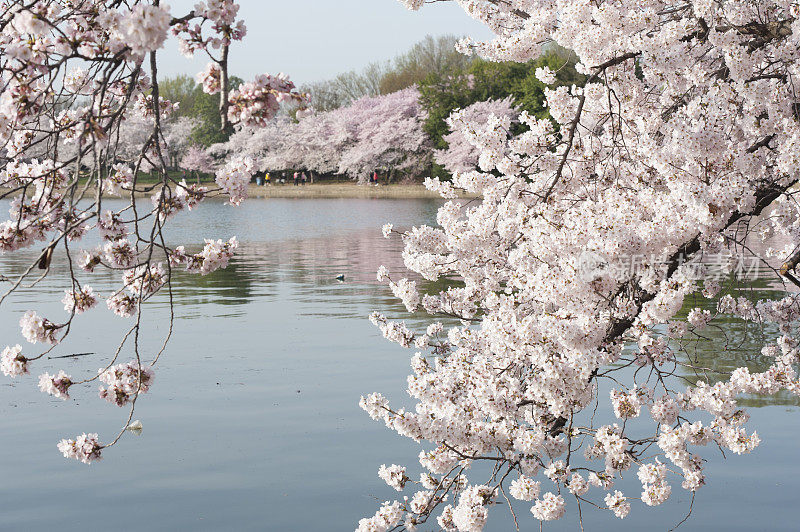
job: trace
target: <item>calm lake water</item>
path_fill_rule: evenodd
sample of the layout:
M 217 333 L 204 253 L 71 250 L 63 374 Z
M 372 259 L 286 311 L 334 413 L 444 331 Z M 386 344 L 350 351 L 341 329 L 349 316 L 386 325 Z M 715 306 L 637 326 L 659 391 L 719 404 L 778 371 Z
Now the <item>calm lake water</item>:
M 436 200 L 251 200 L 237 209 L 213 201 L 173 221 L 169 236 L 171 243 L 202 243 L 202 237 L 227 238 L 236 234 L 243 245 L 228 269 L 203 277 L 178 275 L 175 280 L 177 298 L 175 334 L 158 365 L 154 387 L 138 401 L 135 417 L 144 423 L 142 436 L 129 434 L 98 463 L 88 466 L 61 457 L 55 446 L 59 438 L 98 431 L 102 442 L 111 439 L 127 414 L 96 397 L 96 387 L 73 389 L 71 401 L 53 400 L 36 389 L 36 374 L 63 369 L 77 377 L 93 375 L 117 344 L 130 321 L 115 317 L 102 305 L 78 319 L 68 342 L 53 351 L 52 356 L 88 351 L 98 354 L 75 359 L 41 361 L 32 368 L 33 376 L 14 381 L 0 376 L 0 427 L 5 451 L 0 454 L 0 530 L 257 530 L 300 531 L 353 530 L 359 518 L 373 514 L 380 502 L 397 495 L 375 475 L 381 463 L 414 465 L 421 446 L 390 432 L 358 408 L 359 395 L 380 390 L 398 404 L 409 399 L 404 391 L 410 352 L 386 342 L 366 318 L 373 309 L 420 324 L 422 316 L 408 316 L 374 275 L 381 263 L 394 272 L 401 272 L 400 242 L 381 238 L 380 225 L 389 221 L 399 228 L 435 222 Z M 700 490 L 691 519 L 680 530 L 798 530 L 795 504 L 800 488 L 800 429 L 795 402 L 788 398 L 753 402 L 751 428 L 757 429 L 764 442 L 753 455 L 723 457 L 707 448 L 709 485 Z M 16 324 L 23 312 L 32 308 L 46 316 L 61 317 L 65 264 L 57 259 L 51 280 L 11 297 L 0 309 L 2 344 L 25 344 Z M 671 501 L 653 510 L 634 500 L 631 515 L 621 522 L 605 513 L 584 509 L 586 530 L 669 530 L 682 519 L 689 507 L 686 493 L 675 482 Z M 763 366 L 764 361 L 752 354 L 759 344 L 758 332 L 733 323 L 725 343 L 720 337 L 700 348 L 709 364 Z M 156 352 L 166 332 L 169 310 L 165 296 L 148 305 L 143 353 Z M 19 273 L 33 254 L 0 256 L 0 274 Z M 497 507 L 488 530 L 512 530 L 506 509 Z M 88 282 L 101 294 L 107 294 L 118 280 L 101 273 Z M 539 528 L 524 502 L 517 506 L 524 531 Z M 545 530 L 577 530 L 576 518 L 546 525 Z M 633 471 L 620 489 L 635 497 L 640 490 Z M 764 284 L 754 283 L 755 289 L 768 293 Z M 334 279 L 344 273 L 345 283 Z

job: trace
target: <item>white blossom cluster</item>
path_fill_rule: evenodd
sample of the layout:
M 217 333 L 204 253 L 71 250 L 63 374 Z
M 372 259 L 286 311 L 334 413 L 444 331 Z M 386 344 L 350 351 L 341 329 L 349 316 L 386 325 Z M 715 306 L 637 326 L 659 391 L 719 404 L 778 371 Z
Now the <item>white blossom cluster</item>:
M 47 373 L 40 375 L 39 386 L 40 390 L 43 392 L 58 398 L 65 400 L 69 398 L 68 390 L 73 383 L 70 376 L 61 370 L 55 375 L 51 375 Z
M 240 204 L 247 196 L 247 187 L 255 171 L 253 160 L 247 156 L 230 161 L 216 172 L 216 182 L 230 197 L 230 202 L 235 205 Z
M 511 482 L 510 487 L 510 494 L 515 498 L 524 501 L 532 501 L 538 498 L 540 490 L 540 483 L 524 475 L 520 475 L 517 479 Z M 569 486 L 573 486 L 571 482 Z
M 281 73 L 275 76 L 260 73 L 252 82 L 246 82 L 237 89 L 232 91 L 229 96 L 228 118 L 233 122 L 248 126 L 265 126 L 268 120 L 275 116 L 281 104 L 293 101 L 301 103 L 305 101 L 305 97 L 295 91 L 295 86 L 285 74 Z
M 40 316 L 33 311 L 27 311 L 20 320 L 21 333 L 29 343 L 42 343 L 57 344 L 59 340 L 56 335 L 61 327 Z
M 149 389 L 154 377 L 154 372 L 150 367 L 141 365 L 136 360 L 102 369 L 98 372 L 99 380 L 108 386 L 100 388 L 99 396 L 104 399 L 118 406 L 123 406 L 133 400 L 141 393 L 146 393 Z
M 220 92 L 221 86 L 221 70 L 218 64 L 212 62 L 207 64 L 206 68 L 196 75 L 196 80 L 202 87 L 203 92 L 210 94 L 216 94 Z
M 92 287 L 88 286 L 84 286 L 76 290 L 66 290 L 65 295 L 62 301 L 64 304 L 64 308 L 67 312 L 80 314 L 92 308 L 97 304 L 97 300 L 94 294 Z
M 358 526 L 358 532 L 385 532 L 392 529 L 403 518 L 403 512 L 400 503 L 396 501 L 392 503 L 386 501 L 373 517 L 361 519 Z
M 28 367 L 28 359 L 22 355 L 22 347 L 18 344 L 12 347 L 8 345 L 0 355 L 0 369 L 6 376 L 15 377 L 27 374 L 29 372 Z
M 195 3 L 193 12 L 195 16 L 202 19 L 194 24 L 186 22 L 181 22 L 172 27 L 172 33 L 179 37 L 179 46 L 182 53 L 191 59 L 198 50 L 218 49 L 236 40 L 240 40 L 245 36 L 247 31 L 244 21 L 236 19 L 240 6 L 237 2 L 230 0 L 208 0 Z M 213 31 L 211 35 L 204 35 L 204 25 L 207 21 L 211 24 Z
M 121 291 L 114 294 L 106 300 L 107 307 L 118 316 L 127 318 L 135 314 L 137 311 L 138 306 L 137 299 Z
M 235 236 L 227 241 L 206 239 L 204 248 L 198 254 L 186 254 L 184 246 L 178 246 L 170 256 L 170 262 L 171 266 L 184 265 L 188 271 L 200 273 L 202 275 L 206 275 L 218 269 L 227 267 L 229 261 L 233 256 L 239 244 Z
M 113 172 L 103 180 L 102 187 L 102 191 L 108 194 L 115 195 L 121 195 L 123 191 L 129 191 L 133 185 L 133 169 L 122 163 L 117 163 L 112 168 Z
M 171 15 L 165 7 L 139 4 L 134 6 L 130 13 L 119 20 L 118 29 L 121 38 L 131 49 L 132 53 L 143 54 L 161 48 L 167 36 L 171 19 Z
M 146 298 L 157 292 L 167 281 L 167 272 L 162 262 L 148 266 L 144 265 L 124 271 L 123 280 L 126 287 L 133 297 L 139 297 Z
M 98 434 L 92 433 L 88 434 L 84 433 L 75 439 L 62 439 L 57 446 L 60 452 L 67 458 L 73 458 L 87 464 L 100 460 L 102 452 L 103 446 L 99 443 Z
M 408 479 L 405 473 L 406 469 L 402 466 L 394 465 L 388 467 L 384 464 L 379 468 L 378 476 L 397 491 L 402 491 Z

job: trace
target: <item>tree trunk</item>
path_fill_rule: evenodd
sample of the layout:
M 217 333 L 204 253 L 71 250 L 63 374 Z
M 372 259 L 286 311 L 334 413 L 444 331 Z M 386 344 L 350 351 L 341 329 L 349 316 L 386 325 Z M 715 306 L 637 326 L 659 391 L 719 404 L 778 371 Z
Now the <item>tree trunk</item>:
M 219 108 L 221 123 L 221 128 L 223 132 L 229 132 L 231 125 L 228 117 L 229 97 L 230 87 L 228 71 L 228 64 L 229 44 L 223 44 L 221 60 L 220 60 L 219 64 L 221 72 L 220 77 L 220 97 Z

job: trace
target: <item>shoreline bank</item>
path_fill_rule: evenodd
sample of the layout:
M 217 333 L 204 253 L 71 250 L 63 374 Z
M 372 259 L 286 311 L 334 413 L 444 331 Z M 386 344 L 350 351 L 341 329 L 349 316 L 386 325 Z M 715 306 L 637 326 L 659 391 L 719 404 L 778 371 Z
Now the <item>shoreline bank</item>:
M 284 184 L 275 184 L 262 186 L 251 184 L 247 190 L 250 198 L 357 198 L 380 199 L 441 199 L 441 195 L 430 191 L 420 184 L 361 185 L 354 183 L 324 183 L 302 185 Z

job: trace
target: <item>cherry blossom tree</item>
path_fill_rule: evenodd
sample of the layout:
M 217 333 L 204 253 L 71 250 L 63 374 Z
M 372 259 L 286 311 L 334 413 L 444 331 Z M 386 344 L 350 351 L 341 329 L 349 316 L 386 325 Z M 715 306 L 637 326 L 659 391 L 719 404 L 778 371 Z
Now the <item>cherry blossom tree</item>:
M 357 123 L 348 119 L 347 108 L 324 113 L 319 113 L 301 120 L 296 129 L 296 135 L 290 139 L 285 152 L 286 159 L 283 165 L 287 168 L 306 168 L 322 174 L 331 173 L 339 173 L 340 163 L 343 153 L 352 147 L 357 133 Z
M 431 314 L 431 325 L 421 331 L 377 313 L 371 318 L 389 340 L 416 350 L 407 386 L 414 403 L 403 408 L 377 392 L 362 398 L 361 405 L 371 417 L 425 446 L 419 456 L 420 478 L 403 465 L 382 466 L 377 474 L 405 497 L 386 503 L 359 523 L 359 530 L 413 529 L 430 520 L 445 530 L 480 531 L 499 502 L 522 528 L 595 507 L 620 517 L 664 503 L 676 490 L 686 490 L 692 500 L 707 480 L 700 448 L 708 445 L 733 454 L 751 453 L 760 442 L 738 397 L 755 394 L 800 393 L 797 323 L 800 313 L 793 271 L 800 260 L 800 209 L 795 186 L 800 175 L 799 79 L 800 3 L 785 0 L 725 1 L 458 0 L 468 14 L 486 24 L 497 35 L 490 42 L 461 41 L 459 49 L 499 61 L 527 61 L 551 41 L 574 52 L 586 87 L 561 87 L 545 91 L 552 122 L 520 114 L 526 132 L 509 138 L 510 119 L 506 115 L 455 124 L 480 152 L 476 171 L 456 172 L 452 184 L 429 179 L 427 185 L 449 199 L 438 212 L 438 227 L 421 226 L 401 233 L 406 266 L 424 279 L 461 281 L 435 294 L 420 293 L 416 281 L 381 269 L 378 275 L 409 308 Z M 709 368 L 700 362 L 691 346 L 711 327 L 725 328 L 725 320 L 740 320 L 762 327 L 764 370 Z M 789 283 L 783 297 L 756 299 L 728 276 L 718 278 L 706 260 L 726 254 L 771 263 L 777 282 Z M 621 478 L 635 474 L 642 488 L 621 492 Z M 452 201 L 459 188 L 482 198 L 478 203 Z M 543 67 L 537 75 L 545 83 L 553 83 L 554 71 Z M 420 9 L 424 0 L 402 0 L 410 9 Z M 397 235 L 389 224 L 384 234 Z M 685 303 L 694 307 L 680 315 Z
M 163 127 L 164 135 L 164 139 L 170 165 L 174 168 L 179 167 L 179 162 L 191 146 L 191 134 L 200 122 L 197 118 L 182 116 L 165 122 Z
M 213 171 L 215 163 L 213 158 L 202 148 L 196 145 L 188 148 L 188 149 L 178 165 L 183 169 L 192 172 L 196 172 L 198 183 L 200 178 L 199 175 L 200 172 L 206 173 L 210 173 Z
M 491 116 L 502 118 L 507 117 L 511 119 L 515 118 L 518 113 L 514 106 L 511 97 L 498 100 L 489 100 L 475 103 L 462 110 L 455 111 L 447 121 L 451 129 L 451 133 L 443 137 L 448 145 L 447 149 L 435 151 L 435 158 L 436 162 L 452 173 L 459 172 L 464 172 L 476 169 L 480 152 L 474 141 L 470 143 L 470 138 L 462 132 L 461 124 L 481 124 L 487 122 Z
M 231 135 L 228 141 L 210 146 L 208 152 L 216 157 L 227 158 L 250 157 L 261 171 L 287 170 L 294 168 L 303 168 L 308 165 L 304 161 L 305 151 L 299 142 L 302 136 L 298 130 L 298 124 L 286 116 L 279 116 L 263 127 L 257 128 L 242 128 Z
M 137 399 L 154 384 L 154 368 L 172 332 L 171 322 L 162 349 L 147 356 L 139 350 L 142 316 L 154 295 L 163 289 L 171 294 L 171 274 L 177 267 L 204 275 L 227 265 L 238 241 L 207 240 L 198 254 L 167 246 L 162 232 L 170 217 L 182 210 L 191 210 L 207 196 L 225 194 L 233 205 L 243 201 L 253 164 L 247 159 L 232 160 L 217 171 L 215 187 L 191 185 L 171 179 L 167 171 L 170 150 L 181 149 L 177 137 L 187 122 L 169 122 L 174 105 L 159 96 L 159 52 L 170 33 L 176 36 L 185 54 L 206 53 L 212 57 L 212 75 L 219 77 L 220 109 L 227 125 L 259 125 L 272 118 L 279 102 L 304 102 L 286 76 L 260 76 L 233 92 L 226 87 L 229 44 L 244 37 L 245 25 L 236 19 L 239 6 L 231 0 L 200 0 L 188 14 L 174 14 L 158 1 L 87 0 L 26 2 L 14 0 L 0 6 L 0 197 L 10 200 L 10 218 L 0 225 L 0 252 L 8 253 L 43 245 L 41 253 L 0 295 L 0 304 L 13 292 L 33 287 L 49 276 L 55 249 L 62 250 L 70 276 L 63 297 L 65 315 L 44 316 L 32 309 L 20 316 L 21 335 L 29 345 L 9 345 L 0 353 L 0 370 L 10 378 L 21 379 L 36 369 L 37 361 L 67 342 L 73 322 L 98 305 L 130 322 L 130 328 L 98 373 L 77 375 L 60 371 L 39 376 L 40 390 L 63 400 L 101 382 L 98 395 L 112 404 L 128 409 L 126 425 L 131 421 Z M 124 436 L 125 428 L 102 439 L 93 433 L 63 439 L 57 446 L 64 455 L 90 464 Z M 89 286 L 93 272 L 109 270 L 120 278 L 115 292 L 100 295 Z M 102 244 L 95 248 L 81 248 L 81 241 L 88 232 L 96 232 Z M 111 209 L 104 198 L 117 195 L 130 200 L 125 208 Z M 142 170 L 152 170 L 158 181 L 142 183 Z M 134 197 L 151 194 L 152 208 L 145 207 Z M 206 90 L 214 92 L 213 80 L 205 80 Z M 130 354 L 128 362 L 119 359 Z
M 228 142 L 212 148 L 213 153 L 234 157 L 252 157 L 261 171 L 303 169 L 325 174 L 336 173 L 364 182 L 376 170 L 396 170 L 418 175 L 430 164 L 432 153 L 430 143 L 421 127 L 424 119 L 424 112 L 418 102 L 418 92 L 414 87 L 386 95 L 374 97 L 363 97 L 346 107 L 310 115 L 296 122 L 286 117 L 280 117 L 260 128 L 243 128 L 232 135 Z
M 152 127 L 152 120 L 147 117 L 134 114 L 129 114 L 120 126 L 115 141 L 116 156 L 118 160 L 135 161 L 148 143 Z M 167 116 L 161 123 L 161 129 L 163 136 L 160 141 L 167 167 L 176 168 L 180 159 L 184 154 L 189 146 L 191 132 L 199 122 L 196 118 Z M 62 149 L 72 152 L 77 151 L 77 145 L 69 141 L 62 143 Z
M 353 140 L 349 148 L 344 151 L 339 162 L 339 173 L 348 175 L 362 182 L 367 180 L 372 171 L 379 169 L 394 170 L 407 170 L 413 174 L 417 174 L 429 166 L 431 150 L 430 144 L 422 128 L 424 112 L 418 102 L 419 94 L 414 87 L 373 98 L 362 98 L 339 113 L 351 126 L 353 133 Z

